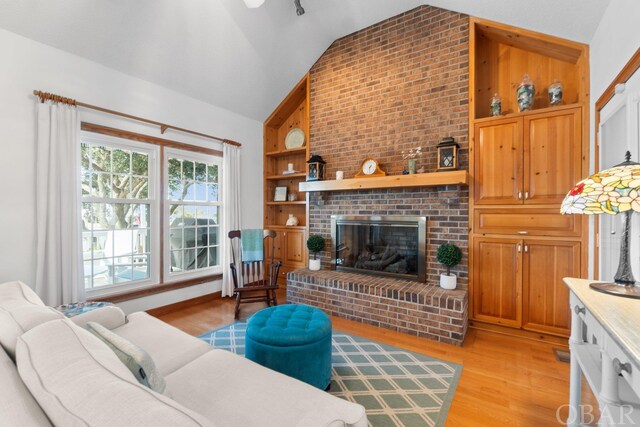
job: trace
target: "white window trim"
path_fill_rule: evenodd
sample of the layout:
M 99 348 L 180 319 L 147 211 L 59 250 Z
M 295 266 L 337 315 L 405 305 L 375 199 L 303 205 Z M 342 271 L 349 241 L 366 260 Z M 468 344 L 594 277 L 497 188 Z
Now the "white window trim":
M 208 206 L 213 205 L 219 206 L 219 246 L 220 262 L 222 262 L 222 256 L 226 243 L 223 217 L 224 213 L 222 185 L 220 181 L 223 176 L 223 157 L 192 151 L 173 148 L 165 148 L 162 170 L 168 172 L 168 161 L 170 157 L 175 156 L 187 160 L 197 162 L 214 164 L 218 166 L 218 202 L 210 203 L 192 202 L 188 204 Z M 222 265 L 192 271 L 174 272 L 170 271 L 171 262 L 170 253 L 170 239 L 165 238 L 162 252 L 163 260 L 163 269 L 164 283 L 171 283 L 223 273 Z M 163 200 L 163 218 L 162 231 L 164 236 L 170 236 L 169 212 L 171 203 L 168 197 L 169 179 L 168 173 L 164 173 L 162 178 L 165 191 L 161 196 Z
M 159 285 L 160 279 L 160 270 L 159 266 L 160 256 L 160 237 L 159 233 L 162 227 L 158 226 L 160 219 L 160 213 L 159 184 L 161 171 L 158 167 L 160 154 L 160 147 L 152 144 L 142 143 L 127 139 L 80 131 L 80 143 L 86 142 L 96 144 L 103 144 L 113 147 L 124 149 L 133 149 L 139 152 L 147 153 L 149 157 L 149 169 L 148 173 L 149 179 L 148 200 L 99 198 L 87 196 L 81 197 L 81 203 L 89 202 L 98 203 L 127 203 L 148 203 L 150 207 L 150 265 L 150 277 L 146 279 L 85 289 L 86 296 L 90 299 L 94 299 L 123 292 L 134 291 Z

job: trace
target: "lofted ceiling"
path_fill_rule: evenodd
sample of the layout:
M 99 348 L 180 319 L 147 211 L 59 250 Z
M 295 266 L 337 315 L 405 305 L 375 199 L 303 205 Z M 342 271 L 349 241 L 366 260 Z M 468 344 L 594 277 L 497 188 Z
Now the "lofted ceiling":
M 297 17 L 292 0 L 267 0 L 261 8 L 248 9 L 241 0 L 0 0 L 0 27 L 35 40 L 97 62 L 106 66 L 257 120 L 263 121 L 334 40 L 390 17 L 424 4 L 428 4 L 586 43 L 590 41 L 610 0 L 301 0 L 307 14 Z

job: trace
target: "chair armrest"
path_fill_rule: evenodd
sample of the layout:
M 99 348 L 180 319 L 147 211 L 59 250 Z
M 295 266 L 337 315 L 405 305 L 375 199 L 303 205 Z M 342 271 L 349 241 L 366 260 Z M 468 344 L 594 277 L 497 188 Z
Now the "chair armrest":
M 75 316 L 71 317 L 70 320 L 79 326 L 84 328 L 88 322 L 96 322 L 111 330 L 123 325 L 126 323 L 126 317 L 123 311 L 119 308 L 115 306 L 106 306 Z

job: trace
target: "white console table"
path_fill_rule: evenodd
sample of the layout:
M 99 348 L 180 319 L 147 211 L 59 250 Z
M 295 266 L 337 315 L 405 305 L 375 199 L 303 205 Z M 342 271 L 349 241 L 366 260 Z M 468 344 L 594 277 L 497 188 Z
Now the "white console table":
M 581 426 L 587 420 L 580 415 L 590 412 L 581 405 L 581 373 L 584 375 L 598 401 L 601 416 L 598 425 L 605 426 L 640 425 L 640 300 L 620 297 L 601 293 L 589 288 L 590 280 L 567 278 L 563 279 L 570 290 L 570 302 L 572 315 L 570 345 L 571 354 L 570 385 L 570 410 L 567 426 Z

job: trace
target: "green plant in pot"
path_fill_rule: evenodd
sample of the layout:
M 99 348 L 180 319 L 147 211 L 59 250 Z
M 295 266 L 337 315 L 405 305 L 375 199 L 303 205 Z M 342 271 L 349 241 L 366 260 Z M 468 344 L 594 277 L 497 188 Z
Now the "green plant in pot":
M 458 246 L 448 243 L 446 243 L 439 246 L 437 250 L 437 260 L 447 268 L 447 272 L 440 275 L 440 286 L 444 289 L 455 289 L 457 284 L 457 276 L 450 272 L 451 268 L 459 264 L 462 258 L 462 252 Z
M 323 251 L 325 247 L 325 240 L 322 236 L 318 235 L 311 235 L 307 240 L 306 244 L 309 251 L 313 254 L 313 258 L 309 260 L 309 269 L 316 271 L 320 270 L 321 263 L 317 256 L 318 253 Z

